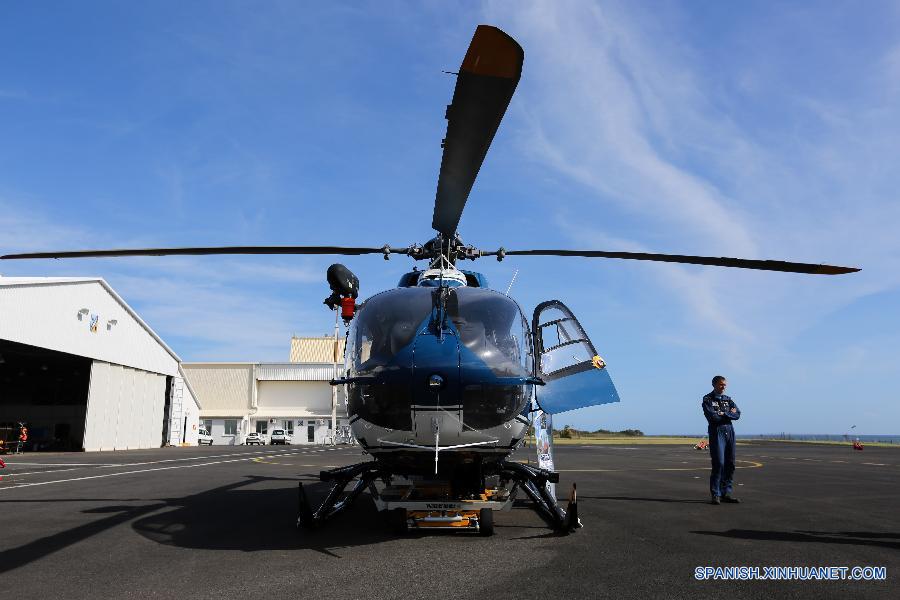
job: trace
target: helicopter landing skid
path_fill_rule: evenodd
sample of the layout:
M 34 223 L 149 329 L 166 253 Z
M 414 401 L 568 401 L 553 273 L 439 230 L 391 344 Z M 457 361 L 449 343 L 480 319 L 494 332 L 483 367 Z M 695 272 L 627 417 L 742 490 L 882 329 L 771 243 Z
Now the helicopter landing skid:
M 565 534 L 572 533 L 583 526 L 578 516 L 576 488 L 574 483 L 566 511 L 562 509 L 553 495 L 549 492 L 547 483 L 558 483 L 559 479 L 558 473 L 515 462 L 503 461 L 501 465 L 501 476 L 508 478 L 516 483 L 529 497 L 533 501 L 536 512 L 557 532 Z
M 372 460 L 361 463 L 320 472 L 320 480 L 324 482 L 331 481 L 333 484 L 327 495 L 318 508 L 314 512 L 310 505 L 302 482 L 299 482 L 299 512 L 296 526 L 311 529 L 346 510 L 358 497 L 364 489 L 369 488 L 375 494 L 374 480 L 387 476 Z M 341 498 L 347 485 L 356 478 L 355 484 L 344 498 Z
M 475 531 L 482 535 L 491 535 L 493 531 L 493 511 L 508 509 L 512 505 L 515 488 L 522 488 L 533 502 L 536 512 L 557 532 L 565 534 L 573 532 L 582 526 L 577 514 L 577 501 L 574 484 L 567 510 L 563 510 L 547 488 L 547 483 L 557 483 L 560 477 L 557 473 L 514 462 L 500 462 L 500 478 L 513 484 L 512 488 L 503 486 L 497 489 L 486 489 L 476 498 L 456 499 L 448 498 L 445 489 L 429 495 L 428 489 L 388 485 L 391 474 L 383 470 L 373 460 L 320 472 L 320 480 L 334 482 L 325 498 L 316 510 L 311 508 L 302 481 L 298 484 L 299 500 L 297 526 L 312 529 L 344 511 L 368 488 L 379 511 L 388 513 L 398 533 L 412 529 L 448 529 Z M 379 479 L 384 480 L 386 487 L 380 492 L 374 483 Z M 355 479 L 355 484 L 344 497 L 345 488 Z

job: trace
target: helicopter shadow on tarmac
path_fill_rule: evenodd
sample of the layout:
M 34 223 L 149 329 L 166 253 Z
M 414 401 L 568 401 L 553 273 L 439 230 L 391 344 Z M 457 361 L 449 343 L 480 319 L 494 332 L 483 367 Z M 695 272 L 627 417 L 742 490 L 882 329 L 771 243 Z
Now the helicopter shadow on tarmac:
M 363 493 L 347 511 L 318 528 L 311 530 L 296 528 L 298 501 L 297 482 L 302 481 L 310 502 L 317 504 L 327 493 L 332 484 L 319 482 L 317 475 L 302 475 L 297 478 L 249 477 L 244 481 L 167 502 L 152 513 L 140 518 L 131 525 L 135 531 L 146 538 L 161 544 L 190 548 L 213 550 L 237 550 L 244 551 L 308 549 L 336 558 L 341 558 L 336 549 L 382 543 L 398 539 L 398 535 L 391 530 L 384 516 L 379 514 L 367 492 Z M 291 482 L 292 486 L 264 489 L 241 489 L 250 484 L 278 481 Z M 458 532 L 435 531 L 423 532 L 404 533 L 403 538 L 441 535 L 458 536 Z M 497 524 L 498 528 L 546 529 L 546 524 Z
M 81 510 L 84 515 L 104 515 L 97 519 L 0 551 L 0 574 L 19 568 L 129 522 L 137 533 L 160 544 L 197 549 L 255 551 L 266 550 L 311 549 L 340 559 L 331 549 L 352 546 L 380 543 L 394 538 L 371 502 L 362 497 L 353 508 L 321 530 L 310 532 L 296 529 L 297 481 L 303 481 L 312 497 L 326 494 L 327 484 L 318 483 L 318 476 L 302 475 L 290 478 L 248 476 L 244 480 L 179 498 L 151 499 L 108 499 L 112 504 Z M 103 502 L 107 499 L 89 499 L 6 500 L 2 502 L 50 503 Z M 248 486 L 267 482 L 291 482 L 291 486 L 257 489 L 244 489 Z
M 135 506 L 123 505 L 113 505 L 82 511 L 86 514 L 102 514 L 109 513 L 108 517 L 93 521 L 11 548 L 0 551 L 0 574 L 13 570 L 48 556 L 54 553 L 153 511 L 159 510 L 167 506 L 163 501 Z M 90 502 L 107 501 L 102 499 L 80 499 L 64 500 L 49 499 L 45 500 L 5 500 L 1 502 L 53 503 L 72 502 Z M 140 499 L 110 499 L 109 502 L 148 502 Z
M 310 549 L 340 559 L 333 549 L 384 542 L 394 537 L 365 493 L 351 509 L 322 528 L 310 531 L 296 528 L 298 498 L 297 483 L 301 480 L 310 499 L 316 502 L 327 493 L 330 484 L 318 482 L 318 476 L 302 475 L 290 478 L 251 476 L 245 481 L 209 490 L 198 494 L 167 502 L 166 510 L 156 511 L 135 521 L 132 526 L 137 533 L 157 543 L 187 548 L 214 550 L 238 550 L 248 552 L 268 550 Z M 248 485 L 276 481 L 291 482 L 292 486 L 261 489 L 245 489 Z

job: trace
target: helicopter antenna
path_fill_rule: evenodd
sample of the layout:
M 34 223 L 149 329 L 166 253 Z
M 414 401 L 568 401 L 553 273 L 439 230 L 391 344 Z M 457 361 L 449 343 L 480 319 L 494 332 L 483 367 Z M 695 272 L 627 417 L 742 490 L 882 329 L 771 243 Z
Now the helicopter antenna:
M 509 296 L 509 293 L 519 271 L 517 268 L 512 277 L 512 278 L 505 293 L 506 296 Z

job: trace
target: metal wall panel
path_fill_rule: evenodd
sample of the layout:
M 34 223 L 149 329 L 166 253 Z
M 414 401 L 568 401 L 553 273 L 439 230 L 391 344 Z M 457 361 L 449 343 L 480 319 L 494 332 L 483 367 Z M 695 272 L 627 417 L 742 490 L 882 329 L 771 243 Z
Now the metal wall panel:
M 258 386 L 258 414 L 268 416 L 280 415 L 284 416 L 331 415 L 332 397 L 331 386 L 324 382 L 259 381 Z M 339 407 L 343 406 L 342 395 L 339 395 Z
M 240 415 L 247 414 L 252 405 L 253 396 L 255 392 L 254 365 L 246 363 L 182 363 L 182 371 L 196 394 L 204 415 L 217 416 Z
M 178 360 L 133 313 L 97 280 L 49 283 L 19 284 L 9 283 L 15 278 L 0 278 L 0 338 L 21 343 L 50 349 L 152 372 L 176 375 Z M 91 320 L 96 315 L 97 321 L 96 331 L 91 331 Z
M 94 360 L 91 371 L 91 381 L 89 390 L 84 445 L 85 451 L 150 448 L 161 446 L 166 384 L 166 376 Z
M 292 337 L 289 357 L 289 361 L 293 363 L 333 363 L 334 357 L 334 337 Z M 339 362 L 343 362 L 344 352 L 344 339 L 339 337 L 338 342 L 338 352 Z
M 257 366 L 256 377 L 258 381 L 317 381 L 328 382 L 334 377 L 334 364 L 309 364 L 287 363 L 262 363 Z M 338 377 L 342 376 L 344 371 L 343 364 L 338 365 Z

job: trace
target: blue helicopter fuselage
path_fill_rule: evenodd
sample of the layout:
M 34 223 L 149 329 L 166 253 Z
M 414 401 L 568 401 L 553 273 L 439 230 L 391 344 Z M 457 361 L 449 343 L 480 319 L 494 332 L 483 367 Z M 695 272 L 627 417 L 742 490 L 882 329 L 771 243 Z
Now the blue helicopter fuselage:
M 453 450 L 440 465 L 447 473 L 474 464 L 488 464 L 503 460 L 525 437 L 533 408 L 553 413 L 619 400 L 603 361 L 570 311 L 560 301 L 547 301 L 537 307 L 531 324 L 514 299 L 487 287 L 483 276 L 477 273 L 431 269 L 404 275 L 399 287 L 374 295 L 361 304 L 347 331 L 345 393 L 352 434 L 370 454 L 387 462 L 395 472 L 421 472 L 434 466 L 425 450 L 433 457 L 442 450 Z
M 399 287 L 373 296 L 361 306 L 349 331 L 347 349 L 348 413 L 386 429 L 412 431 L 415 410 L 461 410 L 463 429 L 482 430 L 497 427 L 521 414 L 529 406 L 533 355 L 527 320 L 515 300 L 493 290 L 477 287 L 440 287 Z

